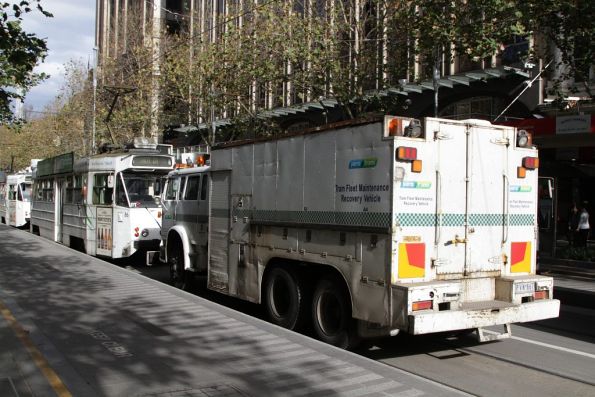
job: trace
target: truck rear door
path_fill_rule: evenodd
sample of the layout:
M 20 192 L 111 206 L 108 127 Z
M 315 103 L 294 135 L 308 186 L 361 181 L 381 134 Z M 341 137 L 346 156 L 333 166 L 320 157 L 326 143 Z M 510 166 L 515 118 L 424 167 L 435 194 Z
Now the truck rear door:
M 504 222 L 507 149 L 505 131 L 488 125 L 478 125 L 470 126 L 464 123 L 456 122 L 450 123 L 430 121 L 427 128 L 431 131 L 435 131 L 436 153 L 436 257 L 435 261 L 436 275 L 460 274 L 465 276 L 473 274 L 479 276 L 488 272 L 500 270 L 502 262 L 502 242 L 504 231 Z

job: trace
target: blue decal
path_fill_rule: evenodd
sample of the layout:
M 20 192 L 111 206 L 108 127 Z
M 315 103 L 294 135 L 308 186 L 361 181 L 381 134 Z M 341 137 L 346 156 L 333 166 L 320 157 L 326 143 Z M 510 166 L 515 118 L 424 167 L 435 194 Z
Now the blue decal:
M 377 158 L 365 158 L 367 159 L 363 159 L 351 160 L 349 163 L 349 169 L 369 168 L 373 168 L 376 167 L 378 161 Z
M 429 181 L 402 181 L 401 183 L 401 187 L 404 188 L 423 189 L 427 189 L 431 188 L 432 183 Z
M 530 192 L 532 191 L 532 187 L 530 186 L 524 185 L 526 186 L 515 185 L 511 185 L 509 190 L 511 191 L 509 192 Z

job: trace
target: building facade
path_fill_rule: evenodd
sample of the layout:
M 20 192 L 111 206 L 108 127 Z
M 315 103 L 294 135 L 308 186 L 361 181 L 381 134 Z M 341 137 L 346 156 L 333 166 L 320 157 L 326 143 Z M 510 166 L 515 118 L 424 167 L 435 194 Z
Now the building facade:
M 311 68 L 306 58 L 302 63 L 286 62 L 277 65 L 286 78 L 275 81 L 255 81 L 247 86 L 245 92 L 235 93 L 236 98 L 243 97 L 242 103 L 210 101 L 205 96 L 229 95 L 216 87 L 191 87 L 182 107 L 163 108 L 168 96 L 158 83 L 162 64 L 171 52 L 166 43 L 168 37 L 184 38 L 186 46 L 176 56 L 186 58 L 191 64 L 207 46 L 226 42 L 224 38 L 233 30 L 243 32 L 246 37 L 265 36 L 270 26 L 260 27 L 253 22 L 273 2 L 260 0 L 97 0 L 96 44 L 99 50 L 99 71 L 108 59 L 126 59 L 132 45 L 142 44 L 151 50 L 154 87 L 151 98 L 154 117 L 150 128 L 154 134 L 166 124 L 181 124 L 198 125 L 232 117 L 246 108 L 253 113 L 317 102 L 320 98 L 331 99 L 338 88 L 328 84 L 314 88 L 298 84 L 292 77 L 300 70 Z M 432 75 L 434 71 L 426 58 L 414 53 L 410 38 L 403 36 L 401 23 L 390 20 L 382 2 L 358 0 L 342 2 L 336 0 L 276 2 L 279 11 L 313 21 L 302 26 L 309 28 L 322 19 L 328 32 L 335 32 L 341 37 L 339 53 L 347 63 L 344 79 L 349 82 L 351 92 L 360 95 L 369 92 L 408 97 L 400 109 L 403 113 L 417 116 L 434 114 L 435 89 Z M 524 59 L 534 42 L 530 38 L 513 37 L 500 54 L 477 61 L 463 55 L 442 54 L 436 65 L 440 76 L 438 80 L 439 115 L 446 117 L 495 119 L 516 97 L 516 102 L 505 116 L 521 118 L 526 117 L 544 100 L 545 82 L 540 76 L 530 88 L 517 98 L 525 82 L 537 74 L 543 65 L 538 62 L 528 68 Z M 309 114 L 294 122 L 308 123 Z M 321 48 L 317 43 L 310 43 L 311 48 Z M 161 122 L 156 121 L 160 109 L 162 114 Z

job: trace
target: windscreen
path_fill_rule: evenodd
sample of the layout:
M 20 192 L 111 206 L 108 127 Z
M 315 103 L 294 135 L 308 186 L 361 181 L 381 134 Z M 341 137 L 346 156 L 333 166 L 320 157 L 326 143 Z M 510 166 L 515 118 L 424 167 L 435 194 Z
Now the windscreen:
M 152 208 L 159 207 L 160 203 L 159 195 L 160 193 L 160 175 L 156 175 L 151 173 L 142 173 L 122 172 L 118 178 L 116 192 L 118 205 L 136 208 Z
M 19 187 L 18 198 L 19 201 L 28 202 L 30 202 L 31 196 L 31 186 L 32 186 L 30 182 L 23 182 L 25 183 L 20 183 Z

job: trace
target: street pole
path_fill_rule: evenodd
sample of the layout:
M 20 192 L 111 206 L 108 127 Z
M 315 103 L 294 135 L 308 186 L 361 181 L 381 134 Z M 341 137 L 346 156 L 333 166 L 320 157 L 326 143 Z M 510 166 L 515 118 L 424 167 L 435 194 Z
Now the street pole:
M 434 117 L 438 118 L 439 98 L 439 90 L 440 68 L 440 59 L 439 52 L 438 48 L 435 49 L 434 60 L 433 76 L 434 98 Z
M 95 154 L 96 141 L 96 105 L 97 83 L 97 78 L 98 52 L 98 48 L 96 45 L 93 49 L 94 56 L 93 75 L 93 103 L 92 126 L 92 138 L 91 155 Z

